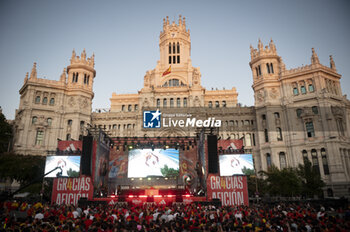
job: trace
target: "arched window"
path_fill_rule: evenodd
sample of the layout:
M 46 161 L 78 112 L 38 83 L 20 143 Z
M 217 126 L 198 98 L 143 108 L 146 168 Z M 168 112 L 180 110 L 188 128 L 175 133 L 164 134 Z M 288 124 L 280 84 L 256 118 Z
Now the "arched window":
M 316 106 L 312 106 L 312 110 L 314 114 L 318 114 L 318 107 Z
M 262 66 L 258 65 L 258 71 L 259 77 L 261 74 L 261 67 Z
M 226 107 L 226 101 L 222 101 L 222 107 Z
M 315 137 L 314 126 L 312 121 L 309 121 L 305 123 L 306 130 L 307 134 L 307 137 L 312 138 L 310 137 Z
M 270 168 L 272 164 L 271 157 L 271 156 L 268 152 L 266 155 L 266 160 L 267 168 Z
M 132 111 L 132 105 L 128 105 L 128 110 L 129 112 Z
M 49 98 L 45 97 L 43 99 L 43 104 L 47 105 L 46 104 L 48 103 L 48 99 Z
M 268 131 L 267 129 L 264 130 L 265 142 L 269 142 Z
M 301 109 L 297 109 L 296 112 L 298 118 L 300 118 L 302 113 L 303 113 L 303 110 Z
M 280 152 L 279 155 L 280 165 L 280 169 L 283 169 L 287 167 L 286 157 L 284 152 Z
M 71 140 L 71 134 L 68 133 L 66 136 L 66 140 Z
M 180 51 L 180 45 L 178 41 L 177 43 L 177 52 L 179 55 Z
M 52 97 L 50 100 L 50 104 L 49 102 L 50 105 L 54 105 L 55 101 L 54 97 L 53 99 Z
M 256 68 L 256 76 L 259 76 L 258 68 L 256 66 L 255 70 Z
M 121 111 L 125 111 L 125 105 L 122 105 Z
M 317 155 L 317 151 L 314 149 L 311 150 L 311 155 L 312 159 L 313 169 L 318 173 L 320 173 L 319 166 L 318 158 Z
M 171 64 L 172 58 L 173 57 L 169 56 L 169 64 Z
M 160 99 L 157 99 L 156 103 L 156 107 L 159 108 L 160 106 Z
M 274 112 L 274 115 L 275 119 L 279 119 L 280 117 L 280 116 L 279 112 Z
M 269 75 L 270 73 L 270 68 L 269 63 L 266 63 L 267 71 Z
M 306 89 L 304 85 L 303 84 L 300 88 L 302 94 L 306 94 Z
M 173 44 L 173 53 L 175 54 L 176 53 L 175 46 L 175 41 Z
M 40 103 L 41 99 L 40 96 L 36 96 L 35 101 L 36 104 Z
M 167 98 L 163 99 L 163 107 L 167 107 L 167 99 L 165 99 Z
M 306 150 L 304 150 L 302 151 L 302 155 L 304 163 L 305 164 L 307 162 L 308 158 L 308 154 Z
M 134 110 L 137 111 L 138 109 L 138 104 L 135 104 L 134 106 Z
M 75 78 L 74 82 L 76 82 L 77 84 L 78 80 L 79 73 L 77 73 L 79 72 L 75 73 Z
M 177 62 L 179 65 L 180 61 L 180 56 L 178 54 L 177 58 Z
M 262 120 L 266 120 L 266 115 L 264 114 L 262 114 Z
M 181 105 L 181 103 L 180 98 L 177 98 L 177 107 L 180 107 Z
M 33 117 L 32 118 L 32 124 L 35 124 L 37 121 L 37 117 L 35 116 Z
M 311 82 L 308 86 L 308 91 L 310 92 L 314 92 L 314 87 L 312 83 Z
M 73 121 L 70 119 L 67 121 L 67 125 L 70 126 L 71 126 Z
M 276 128 L 277 136 L 277 140 L 279 141 L 283 141 L 282 132 L 281 128 L 279 127 Z
M 176 61 L 176 56 L 173 56 L 173 62 L 175 65 Z
M 183 107 L 187 107 L 187 98 L 184 98 L 183 101 Z
M 296 87 L 293 88 L 293 93 L 294 95 L 298 95 L 299 93 L 298 88 Z
M 250 147 L 251 145 L 252 147 L 251 138 L 251 134 L 247 133 L 249 134 L 246 134 L 245 138 L 246 146 Z
M 219 106 L 219 101 L 215 101 L 215 107 L 218 108 L 219 108 L 220 104 Z
M 170 107 L 173 108 L 174 106 L 174 99 L 172 98 L 170 98 Z
M 44 131 L 42 130 L 37 130 L 35 141 L 35 145 L 41 145 L 43 144 L 44 136 Z
M 270 67 L 271 73 L 274 73 L 273 65 L 274 64 L 270 63 Z
M 47 122 L 48 126 L 51 126 L 52 124 L 52 118 L 47 118 Z
M 171 43 L 169 43 L 169 54 L 171 54 Z
M 325 148 L 322 148 L 321 150 L 321 154 L 323 166 L 324 172 L 325 175 L 329 175 L 329 170 L 327 156 Z
M 210 108 L 212 108 L 212 101 L 209 101 L 208 106 Z

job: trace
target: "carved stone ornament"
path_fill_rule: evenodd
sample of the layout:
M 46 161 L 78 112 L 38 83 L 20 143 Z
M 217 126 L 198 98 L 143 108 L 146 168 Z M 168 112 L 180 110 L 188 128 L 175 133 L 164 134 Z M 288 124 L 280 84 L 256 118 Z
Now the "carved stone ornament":
M 272 99 L 276 99 L 278 95 L 278 91 L 274 88 L 272 88 L 270 92 L 270 96 Z
M 68 100 L 68 105 L 71 107 L 73 107 L 75 104 L 74 98 L 72 97 L 71 96 Z
M 258 102 L 262 102 L 264 99 L 263 91 L 261 89 L 257 94 L 257 100 Z
M 88 102 L 86 98 L 84 98 L 81 102 L 81 107 L 83 108 L 87 108 L 88 106 Z

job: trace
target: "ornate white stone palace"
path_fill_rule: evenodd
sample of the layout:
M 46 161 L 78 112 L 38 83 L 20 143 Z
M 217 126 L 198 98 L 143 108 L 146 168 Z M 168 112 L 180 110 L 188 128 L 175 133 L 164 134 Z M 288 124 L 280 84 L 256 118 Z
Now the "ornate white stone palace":
M 45 155 L 47 150 L 55 150 L 58 140 L 80 139 L 86 132 L 85 128 L 90 124 L 104 129 L 113 137 L 159 137 L 194 136 L 196 131 L 177 127 L 154 129 L 143 128 L 143 109 L 159 109 L 163 112 L 171 113 L 190 114 L 203 119 L 211 117 L 222 120 L 222 125 L 218 132 L 221 139 L 244 139 L 245 148 L 253 151 L 256 170 L 266 170 L 271 164 L 281 168 L 296 167 L 307 157 L 321 174 L 322 179 L 326 182 L 325 194 L 350 197 L 350 102 L 341 92 L 340 80 L 341 75 L 337 73 L 334 61 L 330 55 L 330 67 L 321 64 L 314 49 L 312 49 L 311 64 L 294 69 L 287 70 L 272 40 L 265 48 L 260 40 L 257 49 L 251 47 L 251 60 L 250 64 L 253 76 L 253 86 L 255 102 L 255 107 L 241 107 L 237 102 L 238 94 L 234 88 L 219 90 L 208 90 L 201 86 L 201 73 L 199 67 L 192 67 L 190 32 L 186 27 L 185 19 L 180 16 L 178 23 L 174 22 L 170 23 L 168 17 L 164 20 L 159 42 L 160 58 L 154 69 L 145 72 L 143 89 L 134 94 L 112 94 L 110 109 L 92 112 L 93 82 L 96 72 L 94 68 L 94 55 L 87 59 L 85 50 L 78 56 L 73 52 L 70 64 L 63 72 L 59 81 L 37 78 L 35 62 L 29 78 L 27 74 L 20 92 L 20 105 L 16 111 L 15 128 L 15 152 L 23 154 Z

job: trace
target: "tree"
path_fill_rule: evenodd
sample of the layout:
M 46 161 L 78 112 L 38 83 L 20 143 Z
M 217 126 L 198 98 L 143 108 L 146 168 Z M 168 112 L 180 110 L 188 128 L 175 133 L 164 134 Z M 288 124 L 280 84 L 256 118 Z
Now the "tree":
M 287 168 L 280 170 L 277 167 L 273 166 L 266 171 L 261 171 L 260 173 L 265 176 L 266 176 L 267 190 L 272 196 L 286 196 L 286 197 L 299 195 L 300 194 L 301 186 L 301 181 L 298 175 L 297 176 L 297 171 L 292 168 Z
M 0 154 L 6 152 L 8 149 L 8 147 L 12 138 L 12 126 L 7 122 L 5 117 L 1 112 L 1 107 L 0 110 Z
M 174 177 L 179 175 L 179 171 L 178 169 L 170 168 L 166 165 L 165 164 L 163 168 L 161 168 L 161 172 L 164 177 Z
M 316 195 L 322 195 L 322 189 L 325 185 L 325 184 L 321 179 L 319 171 L 313 167 L 311 163 L 308 159 L 304 159 L 304 164 L 299 164 L 297 171 L 298 174 L 301 179 L 301 183 L 302 191 L 301 191 L 303 195 L 308 197 L 312 197 Z
M 0 178 L 5 178 L 3 179 L 9 178 L 10 180 L 14 180 L 18 181 L 22 185 L 27 184 L 36 179 L 40 178 L 44 174 L 45 160 L 45 156 L 18 155 L 11 153 L 3 153 L 0 157 Z

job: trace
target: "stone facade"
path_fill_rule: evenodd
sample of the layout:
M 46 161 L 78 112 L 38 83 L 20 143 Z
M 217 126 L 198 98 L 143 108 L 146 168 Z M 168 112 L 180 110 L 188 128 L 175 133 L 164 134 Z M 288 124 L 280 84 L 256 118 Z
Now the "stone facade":
M 37 78 L 35 63 L 30 78 L 26 77 L 24 84 L 20 91 L 21 97 L 19 108 L 16 112 L 16 129 L 15 148 L 16 152 L 26 154 L 45 154 L 45 150 L 55 150 L 58 139 L 78 139 L 85 133 L 84 129 L 88 124 L 104 129 L 112 137 L 173 137 L 196 136 L 196 130 L 177 127 L 163 127 L 159 129 L 148 129 L 143 127 L 143 111 L 147 109 L 158 109 L 163 113 L 184 115 L 189 114 L 199 119 L 215 118 L 221 120 L 222 124 L 218 131 L 219 139 L 244 139 L 245 149 L 253 151 L 256 171 L 265 170 L 272 165 L 282 168 L 287 167 L 296 167 L 307 157 L 319 171 L 323 180 L 327 183 L 325 190 L 326 195 L 350 196 L 350 103 L 346 96 L 342 96 L 340 82 L 341 75 L 337 73 L 334 60 L 330 56 L 330 68 L 321 64 L 314 49 L 312 49 L 311 64 L 287 71 L 272 39 L 266 48 L 259 39 L 258 49 L 251 47 L 251 60 L 250 64 L 253 76 L 253 86 L 255 102 L 255 107 L 242 107 L 237 102 L 238 93 L 235 88 L 216 90 L 208 90 L 201 86 L 201 73 L 199 67 L 192 67 L 190 32 L 186 27 L 185 18 L 180 16 L 178 22 L 170 23 L 168 17 L 164 20 L 159 42 L 160 58 L 154 69 L 145 72 L 143 89 L 134 94 L 112 94 L 110 108 L 91 111 L 91 102 L 93 98 L 92 84 L 96 73 L 94 69 L 94 56 L 87 59 L 84 51 L 79 58 L 73 53 L 70 66 L 63 72 L 59 82 Z
M 94 69 L 94 55 L 90 58 L 86 58 L 86 53 L 84 49 L 80 57 L 73 52 L 70 65 L 64 69 L 59 81 L 43 79 L 37 77 L 36 63 L 34 63 L 30 76 L 26 75 L 23 85 L 19 92 L 21 96 L 20 101 L 19 109 L 16 110 L 15 121 L 15 126 L 14 151 L 20 154 L 45 155 L 47 150 L 55 150 L 57 146 L 57 139 L 63 140 L 70 139 L 78 140 L 85 133 L 84 129 L 88 123 L 91 123 L 92 100 L 94 95 L 92 88 L 94 79 L 96 72 Z

